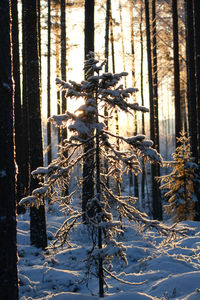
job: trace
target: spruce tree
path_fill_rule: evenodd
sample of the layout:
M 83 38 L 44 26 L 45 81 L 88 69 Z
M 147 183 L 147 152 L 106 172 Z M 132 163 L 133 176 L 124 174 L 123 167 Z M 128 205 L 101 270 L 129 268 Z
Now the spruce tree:
M 198 200 L 196 192 L 195 186 L 199 186 L 200 180 L 199 166 L 194 162 L 195 158 L 192 157 L 191 147 L 190 143 L 190 139 L 184 131 L 182 131 L 177 139 L 177 144 L 181 146 L 176 147 L 176 153 L 173 154 L 174 162 L 167 164 L 172 168 L 172 172 L 170 174 L 160 177 L 159 181 L 160 180 L 163 184 L 159 187 L 165 191 L 164 195 L 168 200 L 168 204 L 164 206 L 166 213 L 173 216 L 174 221 L 193 220 L 195 216 L 195 204 Z
M 114 134 L 105 129 L 105 118 L 101 113 L 106 105 L 109 115 L 116 109 L 129 113 L 136 111 L 148 112 L 148 109 L 136 103 L 129 103 L 126 99 L 138 90 L 134 88 L 124 88 L 120 82 L 127 73 L 123 72 L 115 74 L 109 73 L 103 73 L 102 69 L 106 61 L 100 63 L 94 58 L 94 54 L 90 51 L 84 66 L 85 72 L 95 74 L 80 83 L 72 81 L 66 82 L 60 79 L 56 80 L 58 86 L 65 91 L 66 95 L 75 101 L 80 98 L 84 98 L 85 102 L 73 114 L 68 111 L 64 114 L 51 116 L 50 120 L 60 127 L 68 127 L 71 135 L 60 150 L 59 156 L 46 167 L 39 167 L 31 174 L 45 181 L 41 181 L 41 187 L 34 190 L 32 195 L 21 200 L 21 204 L 28 205 L 38 205 L 46 195 L 54 202 L 58 202 L 63 211 L 65 211 L 66 219 L 56 234 L 56 238 L 53 245 L 61 246 L 69 243 L 71 230 L 83 223 L 89 234 L 92 245 L 86 260 L 87 274 L 91 274 L 92 267 L 96 266 L 99 283 L 99 296 L 104 297 L 105 274 L 115 276 L 111 270 L 113 257 L 121 259 L 127 263 L 124 244 L 117 240 L 117 236 L 123 232 L 122 222 L 124 218 L 135 222 L 142 223 L 144 228 L 155 227 L 161 232 L 168 235 L 169 230 L 157 221 L 148 220 L 147 216 L 136 209 L 134 205 L 137 199 L 130 196 L 115 195 L 112 190 L 107 187 L 106 180 L 108 175 L 114 178 L 122 178 L 123 174 L 131 171 L 137 174 L 141 171 L 139 158 L 160 163 L 162 159 L 158 152 L 152 148 L 153 142 L 140 135 L 126 137 Z M 67 196 L 60 192 L 68 181 L 73 178 L 73 171 L 79 162 L 84 162 L 86 156 L 93 156 L 95 173 L 94 188 L 94 195 L 88 199 L 84 212 L 77 203 L 75 195 L 76 190 Z M 108 173 L 104 174 L 103 159 L 108 161 Z M 118 151 L 117 144 L 118 138 L 123 146 L 124 151 Z M 85 153 L 86 145 L 92 141 L 94 146 Z M 68 151 L 68 156 L 63 155 L 63 151 Z

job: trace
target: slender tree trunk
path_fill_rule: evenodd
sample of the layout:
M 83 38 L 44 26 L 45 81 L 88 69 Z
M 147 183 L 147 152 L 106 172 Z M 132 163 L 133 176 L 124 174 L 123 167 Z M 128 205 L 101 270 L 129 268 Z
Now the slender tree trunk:
M 22 1 L 24 12 L 24 25 L 25 34 L 24 32 L 25 44 L 25 51 L 27 60 L 26 65 L 26 96 L 28 100 L 29 133 L 30 169 L 34 170 L 38 167 L 43 165 L 43 153 L 42 140 L 41 121 L 40 100 L 40 96 L 39 59 L 38 45 L 37 18 L 37 1 L 32 1 L 28 2 L 24 0 Z M 47 245 L 46 226 L 45 207 L 45 202 L 37 208 L 33 206 L 30 210 L 30 237 L 31 243 L 37 247 L 41 248 L 45 248 Z M 38 180 L 31 177 L 30 182 L 30 191 L 32 191 L 38 187 Z
M 140 23 L 140 43 L 141 61 L 140 68 L 141 72 L 140 79 L 140 84 L 141 102 L 142 106 L 144 106 L 144 86 L 143 82 L 144 78 L 143 74 L 144 58 L 144 51 L 143 34 L 143 30 L 142 26 L 143 22 L 143 7 L 141 3 L 140 14 L 140 18 L 141 16 Z M 145 167 L 144 160 L 142 160 L 142 173 L 141 186 L 141 190 L 142 206 L 145 211 L 145 176 L 146 172 Z M 145 134 L 145 126 L 144 117 L 144 113 L 142 113 L 142 134 L 146 135 Z
M 13 0 L 12 2 L 11 0 L 12 20 L 12 30 L 13 52 L 13 73 L 15 85 L 15 96 L 14 94 L 15 100 L 15 136 L 16 156 L 16 160 L 18 167 L 17 183 L 16 194 L 16 199 L 18 203 L 23 196 L 22 173 L 22 160 L 23 160 L 21 148 L 23 141 L 22 128 L 22 111 L 21 98 L 20 77 L 20 73 L 19 50 L 19 40 L 18 19 L 18 15 L 17 0 Z M 24 212 L 24 208 L 20 208 L 19 210 L 18 208 L 18 213 L 23 212 Z
M 135 53 L 134 36 L 134 21 L 133 12 L 134 6 L 133 8 L 133 3 L 131 0 L 130 5 L 130 14 L 131 32 L 131 46 L 132 64 L 132 86 L 134 87 L 136 86 L 135 75 Z M 138 190 L 138 176 L 134 175 L 134 196 L 138 198 L 139 191 Z M 134 113 L 134 120 L 133 118 L 134 126 L 134 135 L 137 135 L 137 115 L 135 111 Z M 132 173 L 130 170 L 129 178 L 130 176 L 130 180 L 129 181 L 131 185 L 132 177 Z M 133 102 L 136 102 L 136 96 L 137 95 L 133 94 Z
M 197 96 L 198 118 L 198 129 L 197 127 L 198 135 L 198 150 L 199 148 L 198 155 L 198 163 L 200 163 L 200 3 L 198 0 L 194 0 L 194 8 L 195 26 L 195 47 L 196 53 L 195 57 L 196 67 L 196 76 L 197 92 Z
M 193 1 L 188 0 L 184 0 L 186 1 L 186 14 L 187 24 L 186 28 L 187 40 L 187 62 L 188 76 L 187 80 L 188 84 L 188 99 L 189 121 L 189 130 L 191 138 L 191 148 L 192 154 L 196 161 L 196 163 L 198 158 L 197 141 L 197 102 L 196 87 L 195 66 L 195 56 L 194 35 L 194 30 L 193 5 Z
M 23 159 L 22 164 L 22 182 L 24 191 L 23 192 L 24 196 L 26 196 L 31 193 L 30 192 L 30 153 L 29 148 L 30 142 L 29 131 L 30 133 L 28 118 L 29 120 L 29 109 L 27 89 L 28 84 L 27 79 L 27 64 L 28 60 L 27 49 L 27 40 L 26 36 L 28 35 L 27 31 L 26 20 L 27 20 L 26 15 L 26 11 L 27 9 L 24 0 L 22 0 L 22 47 L 23 45 L 22 54 L 23 75 L 22 92 L 23 103 L 22 108 L 22 116 L 23 114 L 22 121 L 23 124 L 22 129 L 22 137 L 23 141 L 21 149 Z
M 56 37 L 56 75 L 59 79 L 60 73 L 60 64 L 61 60 L 60 53 L 60 41 L 59 41 L 61 33 L 60 30 L 60 24 L 58 24 L 58 19 L 57 22 L 57 29 L 55 33 Z M 60 115 L 61 113 L 61 104 L 60 93 L 60 89 L 58 89 L 57 92 L 57 114 Z M 61 143 L 61 131 L 59 127 L 57 129 L 58 141 L 59 146 Z M 56 10 L 56 16 L 59 16 L 59 5 L 58 5 L 55 6 Z
M 154 131 L 154 139 L 155 147 L 159 152 L 159 127 L 158 106 L 158 82 L 157 75 L 158 77 L 157 58 L 157 42 L 156 13 L 156 0 L 152 0 L 152 19 L 153 49 L 152 53 L 153 55 L 153 98 L 154 120 L 154 124 L 155 122 Z M 155 180 L 157 179 L 155 178 L 160 176 L 160 165 L 158 164 L 152 164 L 152 175 L 153 197 L 153 215 L 155 219 L 162 220 L 162 212 L 161 197 L 159 187 L 159 183 Z
M 122 12 L 122 5 L 120 0 L 119 1 L 119 5 L 120 21 L 121 36 L 122 48 L 122 55 L 123 65 L 123 69 L 126 70 L 126 66 L 125 51 L 124 35 L 123 28 Z M 126 76 L 124 78 L 124 84 L 125 88 L 127 87 Z
M 177 4 L 177 0 L 173 0 L 172 3 L 173 23 L 173 42 L 174 62 L 174 85 L 175 105 L 175 133 L 176 137 L 178 137 L 182 128 L 181 114 L 180 105 L 180 100 L 181 102 L 180 95 L 180 77 L 179 58 L 179 40 L 178 35 L 179 37 L 178 24 Z M 178 146 L 177 142 L 177 138 L 176 141 L 176 147 Z
M 106 3 L 106 22 L 105 39 L 105 58 L 107 61 L 106 65 L 105 66 L 105 72 L 108 72 L 109 66 L 109 35 L 110 19 L 111 2 L 111 0 L 107 0 Z
M 96 131 L 96 155 L 95 159 L 96 167 L 96 194 L 98 201 L 98 203 L 101 203 L 101 199 L 102 197 L 101 192 L 101 188 L 100 177 L 101 171 L 100 152 L 99 137 L 99 133 L 97 129 Z M 100 255 L 99 258 L 98 272 L 99 286 L 99 297 L 104 297 L 104 282 L 103 263 L 103 259 Z M 100 226 L 98 229 L 98 248 L 101 249 L 102 249 L 102 229 Z M 98 123 L 98 110 L 97 93 L 96 96 L 96 106 L 97 112 L 96 123 Z M 102 209 L 100 205 L 99 205 L 97 213 L 100 215 Z M 100 223 L 102 221 L 101 217 L 100 219 Z
M 12 44 L 12 28 L 11 5 L 11 1 L 7 0 L 0 0 L 0 58 L 0 100 L 1 104 L 0 115 L 0 187 L 1 194 L 0 201 L 0 284 L 0 296 L 2 300 L 18 300 L 18 280 L 17 257 L 16 222 L 16 210 L 15 191 L 16 167 L 15 156 L 14 133 L 14 88 L 13 67 Z
M 157 91 L 157 65 L 156 42 L 156 32 L 155 25 L 156 27 L 155 18 L 155 1 L 152 2 L 152 12 L 153 26 L 152 30 L 153 34 L 153 60 L 151 54 L 151 36 L 150 32 L 149 9 L 149 1 L 145 0 L 145 8 L 146 24 L 147 46 L 148 68 L 149 88 L 150 110 L 150 136 L 154 143 L 155 147 L 159 150 L 159 143 L 158 122 Z M 162 211 L 160 194 L 158 184 L 155 178 L 157 176 L 159 176 L 159 164 L 152 164 L 151 168 L 152 184 L 152 191 L 153 213 L 153 218 L 160 220 L 162 219 Z M 152 67 L 152 60 L 154 65 Z
M 51 115 L 51 0 L 48 0 L 48 20 L 47 22 L 48 32 L 47 57 L 47 117 L 48 119 Z M 50 164 L 52 160 L 52 147 L 51 142 L 52 144 L 51 129 L 51 122 L 47 122 L 47 160 L 48 164 Z
M 82 211 L 85 212 L 87 209 L 87 204 L 88 200 L 93 198 L 94 196 L 94 156 L 91 155 L 89 156 L 86 155 L 83 160 L 83 170 L 82 174 L 83 178 L 82 189 Z M 88 55 L 90 51 L 94 53 L 94 0 L 85 0 L 85 55 L 85 59 L 87 59 L 87 55 Z M 84 146 L 84 153 L 87 153 L 90 149 L 94 148 L 94 143 L 92 139 L 91 141 Z M 92 73 L 88 73 L 87 75 L 85 73 L 85 79 L 87 79 L 87 76 L 92 76 Z M 84 213 L 83 215 L 83 222 L 86 223 L 86 218 Z M 93 132 L 91 132 L 91 135 L 93 135 Z
M 105 58 L 107 61 L 105 65 L 105 72 L 108 72 L 109 68 L 109 38 L 110 20 L 111 6 L 111 2 L 112 1 L 108 0 L 106 2 L 106 22 L 105 39 Z M 106 130 L 108 130 L 108 113 L 106 105 L 104 109 L 105 122 Z M 106 159 L 105 158 L 104 163 L 105 172 L 107 175 L 108 171 L 108 164 Z M 109 177 L 107 177 L 107 181 L 106 183 L 108 188 L 109 186 Z
M 197 106 L 198 109 L 197 114 L 197 130 L 198 138 L 197 136 L 198 144 L 198 156 L 197 161 L 199 165 L 200 163 L 200 2 L 196 0 L 194 0 L 194 8 L 195 28 L 195 53 L 196 73 L 196 78 Z M 198 184 L 195 185 L 195 190 L 197 195 L 198 201 L 195 206 L 196 215 L 195 216 L 195 220 L 199 221 L 200 219 L 200 194 Z
M 67 63 L 67 53 L 66 34 L 66 5 L 65 0 L 61 0 L 61 44 L 61 79 L 65 81 L 66 81 L 67 77 L 66 75 Z M 61 95 L 62 111 L 63 115 L 66 112 L 67 108 L 67 100 L 65 96 L 65 92 L 63 91 L 61 91 Z M 63 129 L 62 130 L 62 144 L 67 138 L 67 129 L 65 128 Z M 67 195 L 69 194 L 68 185 L 66 184 L 64 188 L 64 194 Z M 64 154 L 66 158 L 68 155 L 67 151 L 64 151 L 63 155 Z

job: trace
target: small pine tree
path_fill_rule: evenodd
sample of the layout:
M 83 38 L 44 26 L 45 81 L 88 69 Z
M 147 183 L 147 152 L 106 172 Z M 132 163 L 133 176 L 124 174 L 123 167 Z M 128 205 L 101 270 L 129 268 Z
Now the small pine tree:
M 173 153 L 174 162 L 166 164 L 171 167 L 173 171 L 169 174 L 161 177 L 159 179 L 163 184 L 159 187 L 164 190 L 168 190 L 164 194 L 168 200 L 168 204 L 164 207 L 167 214 L 173 216 L 174 221 L 193 220 L 195 216 L 195 204 L 198 200 L 196 194 L 195 187 L 199 181 L 200 184 L 199 167 L 194 161 L 191 151 L 190 141 L 190 137 L 187 136 L 186 132 L 182 131 L 177 139 L 179 145 L 176 149 L 176 153 Z
M 73 133 L 60 150 L 59 156 L 48 167 L 41 167 L 32 172 L 32 175 L 45 180 L 41 182 L 41 188 L 35 189 L 32 193 L 32 195 L 21 200 L 21 204 L 28 205 L 37 205 L 40 200 L 47 196 L 52 201 L 57 201 L 66 215 L 66 220 L 56 234 L 56 239 L 53 246 L 61 246 L 69 241 L 72 228 L 81 224 L 84 219 L 91 239 L 92 245 L 87 258 L 87 269 L 86 273 L 89 274 L 93 265 L 97 266 L 97 274 L 99 282 L 99 293 L 100 297 L 104 296 L 105 273 L 107 273 L 112 276 L 111 270 L 112 266 L 112 259 L 115 257 L 127 262 L 124 245 L 116 239 L 117 234 L 123 232 L 122 222 L 123 218 L 143 224 L 143 229 L 151 227 L 155 227 L 160 232 L 166 235 L 170 233 L 169 229 L 157 221 L 148 220 L 146 214 L 140 212 L 134 206 L 136 198 L 128 196 L 115 195 L 107 186 L 106 181 L 108 175 L 117 178 L 122 178 L 123 171 L 127 173 L 131 170 L 137 175 L 141 170 L 139 158 L 141 157 L 145 160 L 155 161 L 160 163 L 162 159 L 155 149 L 152 148 L 152 141 L 145 139 L 145 135 L 138 135 L 127 138 L 122 136 L 116 135 L 106 130 L 104 125 L 105 117 L 100 114 L 100 110 L 107 106 L 107 110 L 111 113 L 116 109 L 131 113 L 131 111 L 142 111 L 147 113 L 148 109 L 135 103 L 130 105 L 125 99 L 138 90 L 134 88 L 124 88 L 119 82 L 123 76 L 127 76 L 126 71 L 118 74 L 103 73 L 102 68 L 106 62 L 100 63 L 94 59 L 93 53 L 90 53 L 84 67 L 86 72 L 91 73 L 91 69 L 94 75 L 79 83 L 73 81 L 65 82 L 57 78 L 57 84 L 66 92 L 66 96 L 75 100 L 81 97 L 85 99 L 85 104 L 80 106 L 78 110 L 73 114 L 67 111 L 65 114 L 52 116 L 50 120 L 60 127 L 67 127 Z M 94 157 L 95 181 L 95 196 L 88 200 L 85 212 L 78 206 L 74 196 L 75 190 L 69 195 L 63 197 L 61 192 L 69 181 L 71 176 L 73 180 L 73 169 L 80 161 L 84 162 L 85 155 Z M 119 151 L 117 147 L 117 143 L 113 140 L 119 140 L 128 146 L 125 151 Z M 108 173 L 104 175 L 103 159 L 106 159 L 108 163 Z M 85 145 L 91 142 L 93 140 L 94 147 L 85 152 Z M 63 151 L 68 151 L 68 156 L 63 155 Z M 171 232 L 174 236 L 174 227 Z

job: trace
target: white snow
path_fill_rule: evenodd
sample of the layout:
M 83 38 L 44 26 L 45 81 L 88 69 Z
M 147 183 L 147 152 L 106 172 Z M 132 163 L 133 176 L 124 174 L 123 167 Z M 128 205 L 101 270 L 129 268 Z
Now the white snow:
M 176 242 L 169 245 L 164 245 L 160 236 L 156 233 L 152 231 L 141 235 L 134 224 L 127 224 L 125 227 L 125 233 L 119 240 L 127 249 L 126 253 L 128 261 L 128 266 L 117 260 L 113 260 L 113 266 L 116 276 L 123 280 L 134 284 L 125 284 L 112 278 L 107 278 L 109 289 L 105 294 L 105 298 L 109 300 L 143 300 L 147 299 L 164 300 L 172 299 L 179 300 L 200 300 L 200 223 L 191 221 L 182 223 L 181 225 L 186 225 L 192 228 L 186 237 L 178 238 Z M 82 279 L 84 278 L 85 264 L 84 260 L 87 256 L 87 250 L 90 249 L 91 244 L 84 225 L 77 230 L 74 230 L 70 248 L 64 247 L 54 254 L 48 250 L 43 252 L 35 247 L 29 245 L 29 214 L 18 215 L 18 240 L 19 262 L 20 294 L 20 300 L 44 299 L 65 300 L 86 300 L 99 299 L 98 294 L 98 279 L 92 276 L 88 282 L 88 289 Z M 53 206 L 47 213 L 47 231 L 49 244 L 53 238 L 53 233 L 55 233 L 64 219 L 61 213 Z

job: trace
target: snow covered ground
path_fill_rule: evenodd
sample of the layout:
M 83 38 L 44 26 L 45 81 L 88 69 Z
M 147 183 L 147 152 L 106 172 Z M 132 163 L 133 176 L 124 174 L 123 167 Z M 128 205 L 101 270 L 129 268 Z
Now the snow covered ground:
M 105 299 L 112 300 L 136 300 L 159 299 L 165 300 L 169 299 L 184 300 L 200 300 L 200 222 L 185 222 L 184 224 L 188 225 L 193 228 L 188 234 L 188 236 L 177 239 L 176 243 L 167 246 L 162 244 L 162 238 L 152 231 L 142 235 L 138 233 L 136 226 L 133 224 L 126 226 L 125 233 L 121 238 L 127 249 L 128 266 L 115 260 L 113 264 L 116 275 L 120 274 L 120 278 L 126 281 L 134 283 L 145 283 L 138 285 L 124 284 L 112 278 L 108 278 L 107 281 L 109 288 L 106 292 Z M 98 278 L 92 277 L 89 281 L 88 286 L 83 282 L 85 266 L 84 260 L 90 247 L 90 243 L 84 226 L 73 232 L 73 240 L 70 248 L 63 247 L 56 255 L 49 251 L 43 252 L 34 247 L 29 245 L 29 213 L 18 216 L 18 239 L 19 261 L 20 295 L 20 300 L 43 299 L 68 300 L 93 300 L 98 299 Z M 53 238 L 53 233 L 58 229 L 59 225 L 63 220 L 63 217 L 54 209 L 47 214 L 47 226 L 49 243 Z

